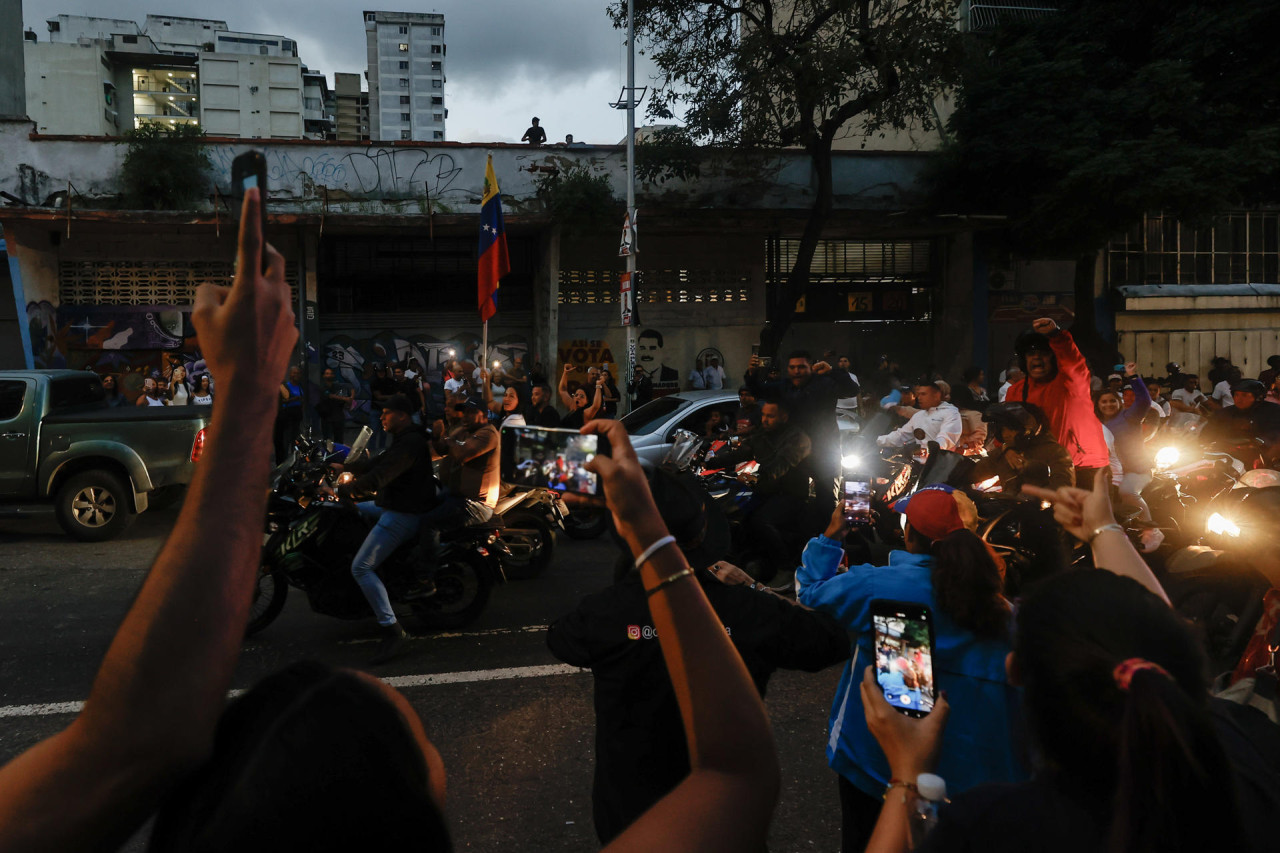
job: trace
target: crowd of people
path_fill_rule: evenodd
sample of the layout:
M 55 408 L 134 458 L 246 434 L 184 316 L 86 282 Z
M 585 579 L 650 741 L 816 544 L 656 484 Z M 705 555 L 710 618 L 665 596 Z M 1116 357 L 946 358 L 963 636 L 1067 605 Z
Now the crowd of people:
M 582 433 L 606 436 L 612 449 L 590 461 L 632 571 L 552 624 L 547 641 L 555 656 L 594 672 L 598 733 L 593 808 L 599 839 L 612 850 L 738 851 L 763 849 L 782 783 L 763 695 L 773 670 L 845 667 L 831 707 L 827 744 L 847 851 L 905 852 L 921 774 L 938 771 L 952 796 L 919 850 L 1263 851 L 1274 847 L 1270 818 L 1280 804 L 1280 727 L 1257 709 L 1212 695 L 1202 643 L 1174 611 L 1160 582 L 1114 520 L 1111 447 L 1128 454 L 1162 395 L 1129 367 L 1097 389 L 1069 333 L 1042 319 L 1018 345 L 1019 371 L 992 401 L 979 372 L 968 371 L 956 390 L 933 377 L 881 397 L 914 427 L 881 435 L 885 447 L 926 436 L 960 446 L 965 411 L 1007 409 L 986 420 L 1008 475 L 1029 498 L 1050 503 L 1061 529 L 1091 549 L 1093 568 L 1053 573 L 1015 602 L 1005 593 L 1003 560 L 974 532 L 974 512 L 961 491 L 927 488 L 892 507 L 903 515 L 903 541 L 884 565 L 858 564 L 847 556 L 851 520 L 833 498 L 840 461 L 834 412 L 860 390 L 847 364 L 793 352 L 774 379 L 753 356 L 739 397 L 745 416 L 732 424 L 746 438 L 733 453 L 756 460 L 773 523 L 786 526 L 787 496 L 825 508 L 825 527 L 803 546 L 793 602 L 761 589 L 725 558 L 726 532 L 706 493 L 676 471 L 644 472 L 622 424 L 605 418 L 607 371 L 571 392 L 562 377 L 559 391 Z M 89 699 L 75 721 L 0 768 L 0 850 L 112 850 L 154 816 L 149 849 L 158 851 L 452 849 L 443 763 L 413 708 L 399 691 L 365 674 L 314 663 L 295 663 L 226 703 L 257 578 L 270 460 L 263 448 L 296 398 L 301 376 L 288 366 L 297 335 L 281 256 L 261 240 L 256 189 L 245 192 L 236 278 L 230 288 L 202 285 L 193 312 L 210 370 L 220 377 L 206 444 L 184 508 L 102 662 Z M 358 557 L 359 581 L 393 648 L 400 631 L 374 570 L 408 515 L 427 528 L 449 523 L 458 499 L 493 500 L 497 423 L 537 423 L 552 403 L 548 384 L 474 369 L 468 383 L 450 368 L 449 410 L 426 431 L 429 405 L 404 389 L 421 371 L 411 365 L 375 368 L 386 451 L 353 468 L 346 496 L 369 498 L 378 522 Z M 876 639 L 869 614 L 881 600 L 923 604 L 934 617 L 933 644 L 928 654 Z M 1204 432 L 1269 429 L 1265 383 L 1226 370 L 1232 404 L 1214 412 Z M 888 703 L 880 677 L 936 700 L 925 716 L 905 716 Z M 432 457 L 446 460 L 444 500 L 426 505 Z M 345 412 L 351 391 L 327 375 L 321 403 Z M 1280 552 L 1259 552 L 1257 568 L 1280 588 Z M 1274 678 L 1256 657 L 1234 677 Z M 1025 477 L 1033 455 L 1051 469 L 1049 481 Z M 878 672 L 877 655 L 902 658 Z M 1214 405 L 1183 394 L 1187 408 Z

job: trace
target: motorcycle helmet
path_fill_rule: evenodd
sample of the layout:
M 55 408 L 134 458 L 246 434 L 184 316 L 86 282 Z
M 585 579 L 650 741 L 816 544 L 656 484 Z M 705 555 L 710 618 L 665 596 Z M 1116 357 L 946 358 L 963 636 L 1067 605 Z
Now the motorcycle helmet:
M 983 414 L 982 420 L 997 429 L 1004 428 L 1012 430 L 1017 434 L 1011 446 L 1022 447 L 1042 431 L 1042 421 L 1035 406 L 1018 402 L 1007 401 L 989 405 Z M 995 437 L 999 437 L 999 433 L 994 431 Z
M 1015 354 L 1020 368 L 1027 376 L 1027 354 L 1032 351 L 1038 350 L 1053 354 L 1049 339 L 1046 335 L 1033 331 L 1026 331 L 1018 336 L 1015 342 Z

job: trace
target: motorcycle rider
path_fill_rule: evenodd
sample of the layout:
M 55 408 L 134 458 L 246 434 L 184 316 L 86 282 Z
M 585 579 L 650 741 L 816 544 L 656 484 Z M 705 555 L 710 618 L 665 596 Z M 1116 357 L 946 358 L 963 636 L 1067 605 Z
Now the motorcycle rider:
M 338 496 L 355 500 L 361 515 L 378 520 L 352 561 L 351 572 L 377 618 L 382 637 L 371 663 L 384 663 L 404 651 L 409 637 L 395 616 L 387 591 L 376 570 L 401 544 L 419 532 L 425 514 L 432 506 L 437 489 L 426 435 L 411 422 L 415 407 L 405 396 L 397 394 L 383 399 L 380 420 L 382 428 L 391 438 L 390 447 L 370 460 L 349 460 L 344 468 L 356 474 L 354 481 L 339 486 Z
M 461 527 L 470 516 L 468 501 L 476 501 L 492 509 L 496 505 L 500 487 L 500 434 L 488 420 L 486 410 L 471 402 L 454 404 L 462 424 L 445 433 L 442 425 L 438 421 L 430 447 L 441 457 L 440 475 L 443 486 L 438 501 L 422 518 L 420 541 L 420 562 L 415 583 L 405 593 L 405 600 L 426 598 L 437 592 L 433 578 L 438 566 L 441 531 Z
M 1026 378 L 1010 387 L 1006 400 L 1034 404 L 1046 415 L 1048 429 L 1071 454 L 1078 486 L 1089 489 L 1096 471 L 1109 467 L 1109 456 L 1101 425 L 1094 413 L 1088 366 L 1068 331 L 1061 329 L 1051 318 L 1040 318 L 1033 323 L 1033 330 L 1020 336 L 1014 347 Z
M 922 380 L 914 386 L 916 402 L 919 409 L 903 426 L 877 438 L 876 442 L 879 447 L 898 447 L 935 440 L 943 450 L 954 450 L 963 431 L 963 420 L 957 407 L 944 400 L 944 393 L 938 381 Z M 926 438 L 916 438 L 915 430 L 922 430 Z
M 784 400 L 768 400 L 761 408 L 761 428 L 744 437 L 738 448 L 719 453 L 708 461 L 708 467 L 732 472 L 734 465 L 753 460 L 760 465 L 755 475 L 743 475 L 739 478 L 754 487 L 755 494 L 747 511 L 746 526 L 753 546 L 768 565 L 764 569 L 766 575 L 781 567 L 794 567 L 795 555 L 787 548 L 788 535 L 804 525 L 810 486 L 812 444 L 808 435 L 796 424 L 791 422 L 789 402 Z
M 1234 405 L 1225 407 L 1210 417 L 1202 433 L 1202 440 L 1206 445 L 1217 442 L 1230 443 L 1246 443 L 1259 438 L 1267 444 L 1262 453 L 1265 459 L 1271 460 L 1280 439 L 1280 405 L 1266 399 L 1267 389 L 1260 381 L 1250 379 L 1236 382 L 1231 388 Z
M 804 350 L 795 350 L 788 356 L 786 382 L 761 381 L 759 356 L 751 356 L 744 381 L 758 399 L 783 399 L 793 421 L 811 441 L 812 457 L 809 464 L 817 485 L 815 512 L 826 518 L 834 508 L 836 483 L 841 471 L 841 446 L 836 411 L 837 400 L 857 396 L 859 388 L 849 371 L 835 370 L 825 360 L 814 363 L 811 354 Z
M 979 460 L 974 468 L 972 482 L 976 484 L 997 476 L 1004 494 L 1017 494 L 1025 484 L 1056 489 L 1074 484 L 1074 469 L 1069 454 L 1044 426 L 1042 413 L 1037 412 L 1033 405 L 1014 402 L 991 404 L 983 414 L 983 420 L 991 426 L 992 439 L 987 456 Z

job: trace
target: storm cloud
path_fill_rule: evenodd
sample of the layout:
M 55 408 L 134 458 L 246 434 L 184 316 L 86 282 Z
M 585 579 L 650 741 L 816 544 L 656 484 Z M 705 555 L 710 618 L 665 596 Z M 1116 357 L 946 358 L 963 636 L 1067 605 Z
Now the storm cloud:
M 612 144 L 625 136 L 625 115 L 608 107 L 621 91 L 625 58 L 622 34 L 611 26 L 606 14 L 607 0 L 555 0 L 541 5 L 523 0 L 467 0 L 430 6 L 407 3 L 361 4 L 336 0 L 275 0 L 269 3 L 227 0 L 217 3 L 200 0 L 23 0 L 24 26 L 47 38 L 45 20 L 62 13 L 128 19 L 143 23 L 148 13 L 225 20 L 231 30 L 276 34 L 297 40 L 302 63 L 331 77 L 335 71 L 363 73 L 367 64 L 362 12 L 368 10 L 439 12 L 446 15 L 448 138 L 459 141 L 516 141 L 533 115 L 539 115 L 553 142 L 572 132 L 578 140 Z

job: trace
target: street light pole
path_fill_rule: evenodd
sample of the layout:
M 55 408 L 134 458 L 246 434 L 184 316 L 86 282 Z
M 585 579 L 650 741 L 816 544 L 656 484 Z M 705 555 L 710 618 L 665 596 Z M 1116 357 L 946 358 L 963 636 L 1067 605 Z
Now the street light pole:
M 632 309 L 630 321 L 626 325 L 627 352 L 626 399 L 624 413 L 630 412 L 636 387 L 636 344 L 634 320 L 634 309 L 638 298 L 636 275 L 636 249 L 639 243 L 635 238 L 636 219 L 635 202 L 635 99 L 634 0 L 627 0 L 627 190 L 627 215 L 632 231 L 632 246 L 626 257 L 626 273 L 629 286 L 629 297 Z

